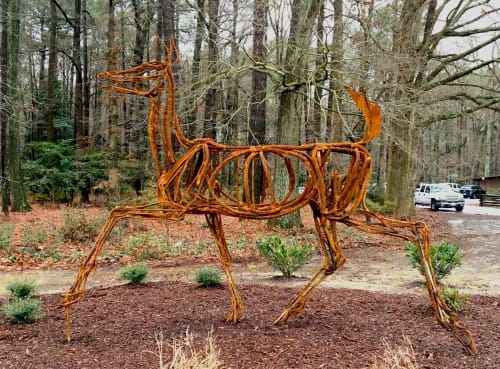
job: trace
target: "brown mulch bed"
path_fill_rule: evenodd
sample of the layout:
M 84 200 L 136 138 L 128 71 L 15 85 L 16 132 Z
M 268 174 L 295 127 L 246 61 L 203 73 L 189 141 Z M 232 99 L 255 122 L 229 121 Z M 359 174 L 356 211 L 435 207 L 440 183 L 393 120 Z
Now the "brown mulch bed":
M 369 368 L 377 355 L 382 355 L 386 347 L 384 341 L 392 346 L 404 345 L 407 337 L 412 343 L 420 368 L 453 369 L 468 368 L 495 369 L 500 361 L 499 338 L 500 317 L 498 308 L 500 297 L 473 296 L 467 311 L 461 315 L 461 322 L 474 332 L 479 351 L 477 358 L 468 356 L 458 342 L 436 322 L 426 296 L 394 295 L 344 289 L 322 288 L 315 292 L 302 315 L 288 324 L 279 326 L 271 324 L 299 289 L 282 286 L 242 285 L 240 289 L 248 310 L 244 318 L 238 325 L 221 321 L 229 306 L 228 292 L 223 288 L 202 289 L 193 284 L 177 282 L 151 283 L 90 290 L 82 301 L 73 306 L 73 340 L 69 343 L 65 342 L 64 311 L 57 306 L 61 296 L 42 296 L 45 316 L 42 321 L 32 325 L 14 326 L 4 320 L 0 320 L 0 368 L 160 368 L 154 332 L 162 332 L 165 342 L 164 363 L 172 356 L 167 343 L 185 336 L 187 329 L 201 346 L 211 331 L 225 368 Z
M 41 295 L 45 317 L 36 324 L 20 326 L 11 324 L 0 313 L 0 369 L 13 368 L 103 368 L 160 368 L 155 333 L 162 332 L 165 339 L 164 363 L 168 363 L 172 354 L 167 344 L 174 339 L 182 339 L 188 329 L 201 347 L 211 331 L 225 368 L 239 369 L 282 368 L 370 368 L 376 356 L 382 355 L 388 344 L 392 347 L 405 346 L 409 338 L 421 369 L 490 369 L 496 369 L 500 360 L 500 331 L 499 296 L 472 296 L 466 312 L 460 314 L 460 321 L 474 333 L 479 351 L 478 357 L 474 358 L 467 355 L 462 347 L 435 319 L 425 292 L 420 295 L 397 295 L 336 288 L 321 288 L 313 294 L 302 316 L 283 326 L 272 325 L 274 320 L 298 292 L 298 288 L 287 287 L 283 282 L 271 286 L 244 284 L 239 286 L 247 308 L 245 318 L 238 324 L 223 323 L 222 319 L 230 304 L 227 288 L 202 289 L 193 284 L 176 281 L 167 281 L 135 286 L 129 285 L 89 290 L 81 302 L 73 306 L 73 340 L 67 344 L 64 331 L 64 311 L 58 307 L 61 295 Z M 252 246 L 256 236 L 277 231 L 260 222 L 244 222 L 225 218 L 228 241 L 236 243 L 242 239 Z M 39 207 L 33 213 L 13 214 L 9 220 L 15 224 L 17 233 L 25 223 L 36 227 L 50 222 L 55 230 L 62 222 L 61 210 Z M 166 226 L 170 235 L 194 243 L 212 238 L 199 218 L 190 218 L 183 222 L 173 222 Z M 23 257 L 15 263 L 0 260 L 0 271 L 23 270 L 33 268 L 75 268 L 79 260 L 58 262 Z M 404 247 L 404 243 L 396 243 L 374 236 L 365 239 L 354 235 L 343 240 L 343 248 L 364 247 L 384 250 Z M 446 221 L 446 214 L 420 211 L 417 216 L 430 226 L 433 236 L 447 239 L 452 235 Z M 209 254 L 172 257 L 160 262 L 167 265 L 216 260 L 215 247 Z M 236 250 L 233 261 L 247 262 L 255 257 L 255 246 Z M 69 253 L 82 247 L 69 243 L 59 246 L 61 251 Z M 311 233 L 312 223 L 310 217 L 305 216 L 306 228 L 298 233 Z M 114 260 L 120 265 L 128 260 Z M 87 209 L 90 214 L 100 209 Z

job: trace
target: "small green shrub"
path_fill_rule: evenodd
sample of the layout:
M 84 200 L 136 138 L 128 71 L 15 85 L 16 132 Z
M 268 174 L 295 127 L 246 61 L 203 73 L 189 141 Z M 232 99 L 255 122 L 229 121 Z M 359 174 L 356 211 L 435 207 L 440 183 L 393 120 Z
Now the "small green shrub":
M 31 298 L 16 298 L 5 303 L 2 308 L 5 315 L 10 319 L 12 323 L 17 324 L 30 324 L 35 322 L 42 318 L 43 314 L 41 311 L 42 300 Z
M 132 264 L 125 267 L 121 269 L 120 274 L 122 279 L 127 280 L 131 283 L 143 283 L 148 275 L 149 273 L 149 269 L 146 264 L 140 263 L 138 264 Z
M 282 229 L 291 229 L 297 226 L 296 220 L 292 218 L 294 217 L 289 216 L 284 216 L 282 217 L 269 220 L 269 225 L 281 228 Z
M 219 286 L 221 279 L 221 274 L 219 270 L 214 268 L 205 268 L 198 270 L 195 274 L 195 280 L 200 286 L 205 288 Z
M 430 255 L 431 263 L 435 273 L 436 279 L 439 281 L 451 273 L 454 268 L 461 265 L 461 261 L 463 254 L 459 249 L 459 246 L 453 243 L 441 242 L 437 248 L 431 244 L 430 249 Z M 417 246 L 411 243 L 409 243 L 407 247 L 407 256 L 409 264 L 414 268 L 418 268 L 421 274 L 424 274 L 423 270 L 421 266 Z
M 470 299 L 470 295 L 461 293 L 457 290 L 446 287 L 442 291 L 442 296 L 448 307 L 454 311 L 458 312 L 462 312 L 465 310 L 465 306 L 469 303 Z
M 129 237 L 127 245 L 123 250 L 124 254 L 133 256 L 137 261 L 156 260 L 172 255 L 173 251 L 169 237 L 154 231 L 152 232 L 148 232 L 138 233 L 137 235 Z
M 294 239 L 290 239 L 290 244 L 288 244 L 281 239 L 278 235 L 271 235 L 263 241 L 257 242 L 257 246 L 260 253 L 272 268 L 281 272 L 285 278 L 290 278 L 292 274 L 306 264 L 313 255 L 313 250 L 311 246 L 302 246 L 296 243 Z
M 395 203 L 393 201 L 385 200 L 378 200 L 367 197 L 366 199 L 367 207 L 371 210 L 375 212 L 384 214 L 388 214 L 392 213 L 395 207 Z
M 61 236 L 65 241 L 82 242 L 94 241 L 97 236 L 100 229 L 105 221 L 105 215 L 95 216 L 89 216 L 84 209 L 71 208 L 67 208 L 64 212 L 63 218 L 64 222 L 60 230 Z M 111 237 L 112 237 L 114 232 L 113 230 Z
M 24 224 L 23 226 L 22 245 L 26 247 L 33 247 L 37 246 L 47 240 L 50 235 L 47 230 L 39 226 L 35 227 L 29 224 Z
M 9 249 L 10 239 L 14 231 L 14 227 L 12 224 L 6 223 L 0 223 L 0 250 L 5 250 Z
M 33 281 L 25 280 L 20 280 L 18 281 L 13 281 L 7 284 L 6 288 L 10 292 L 12 296 L 19 299 L 28 298 L 32 296 L 35 290 L 35 284 Z

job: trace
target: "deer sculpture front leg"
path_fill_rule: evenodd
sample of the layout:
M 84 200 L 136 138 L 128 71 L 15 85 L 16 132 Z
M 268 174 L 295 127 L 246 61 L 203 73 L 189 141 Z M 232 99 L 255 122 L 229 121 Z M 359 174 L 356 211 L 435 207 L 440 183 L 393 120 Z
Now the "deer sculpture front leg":
M 329 276 L 342 267 L 346 260 L 340 247 L 337 237 L 336 222 L 330 220 L 325 216 L 320 214 L 319 209 L 313 208 L 314 220 L 323 257 L 323 261 L 322 265 L 315 275 L 310 280 L 306 286 L 301 290 L 297 296 L 275 321 L 274 324 L 285 323 L 292 318 L 301 314 L 305 305 L 313 292 L 325 278 Z
M 449 308 L 440 293 L 430 257 L 430 247 L 429 232 L 427 226 L 421 222 L 416 222 L 402 221 L 377 214 L 365 209 L 363 213 L 378 223 L 366 222 L 349 218 L 344 221 L 347 225 L 353 226 L 367 233 L 384 234 L 390 235 L 408 240 L 416 244 L 418 251 L 421 265 L 423 270 L 430 299 L 436 318 L 441 325 L 448 329 L 451 333 L 464 347 L 470 354 L 475 355 L 478 351 L 471 332 L 458 323 L 456 313 Z
M 119 221 L 126 218 L 145 219 L 164 219 L 179 220 L 183 218 L 184 214 L 183 209 L 177 206 L 165 207 L 165 203 L 155 203 L 146 205 L 129 207 L 125 206 L 116 207 L 111 210 L 104 225 L 102 226 L 95 243 L 92 249 L 80 265 L 78 273 L 75 281 L 66 293 L 60 304 L 66 311 L 66 332 L 67 340 L 70 341 L 71 337 L 71 325 L 70 306 L 82 299 L 84 294 L 88 277 L 91 272 L 97 270 L 97 260 L 102 251 L 104 244 L 114 228 Z
M 231 298 L 231 309 L 224 319 L 228 322 L 238 322 L 244 312 L 244 305 L 240 295 L 234 282 L 231 270 L 231 256 L 229 251 L 227 245 L 223 231 L 222 222 L 220 214 L 206 214 L 205 216 L 209 227 L 216 241 L 219 251 L 219 258 L 227 277 L 228 287 Z

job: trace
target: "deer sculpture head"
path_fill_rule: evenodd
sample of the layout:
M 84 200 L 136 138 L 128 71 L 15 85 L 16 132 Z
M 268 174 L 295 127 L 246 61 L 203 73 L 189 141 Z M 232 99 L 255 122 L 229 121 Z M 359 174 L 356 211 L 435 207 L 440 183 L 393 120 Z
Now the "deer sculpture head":
M 175 162 L 174 146 L 172 144 L 172 133 L 182 147 L 188 147 L 191 142 L 183 133 L 176 113 L 175 82 L 173 71 L 173 66 L 176 62 L 173 57 L 177 53 L 172 39 L 170 47 L 165 49 L 165 60 L 161 61 L 145 62 L 129 69 L 117 70 L 100 73 L 98 79 L 108 84 L 102 88 L 107 92 L 112 93 L 136 95 L 149 98 L 148 133 L 151 151 L 157 168 L 158 176 Z M 159 151 L 163 151 L 165 155 L 161 155 Z

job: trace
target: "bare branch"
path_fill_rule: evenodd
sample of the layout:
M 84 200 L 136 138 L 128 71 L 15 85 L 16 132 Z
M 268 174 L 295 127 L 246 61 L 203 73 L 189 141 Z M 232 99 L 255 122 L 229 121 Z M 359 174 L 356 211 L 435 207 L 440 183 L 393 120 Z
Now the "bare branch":
M 443 60 L 441 64 L 430 73 L 426 79 L 427 82 L 431 81 L 441 72 L 452 62 L 464 59 L 468 56 L 476 52 L 493 43 L 500 38 L 500 32 L 489 39 L 480 44 L 475 47 L 468 49 L 462 53 L 453 55 L 451 55 Z M 497 62 L 500 60 L 497 58 L 492 60 L 481 63 L 479 67 L 482 67 L 495 62 Z M 474 68 L 473 70 L 478 69 Z
M 438 115 L 422 121 L 418 123 L 418 126 L 422 128 L 427 127 L 437 122 L 442 121 L 453 119 L 466 116 L 480 110 L 488 108 L 495 104 L 500 103 L 500 96 L 496 96 L 496 97 L 479 105 L 473 107 L 463 111 Z M 497 110 L 499 109 L 494 109 Z
M 479 64 L 473 66 L 473 67 L 460 71 L 459 72 L 449 76 L 446 78 L 436 82 L 437 83 L 430 84 L 424 87 L 424 90 L 431 90 L 431 89 L 441 85 L 444 85 L 448 83 L 459 79 L 467 75 L 472 73 L 473 71 L 477 70 L 494 63 L 498 63 L 500 62 L 500 58 L 496 58 L 496 59 L 486 61 Z

